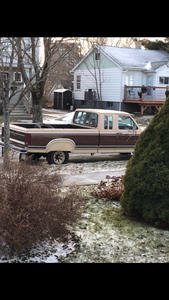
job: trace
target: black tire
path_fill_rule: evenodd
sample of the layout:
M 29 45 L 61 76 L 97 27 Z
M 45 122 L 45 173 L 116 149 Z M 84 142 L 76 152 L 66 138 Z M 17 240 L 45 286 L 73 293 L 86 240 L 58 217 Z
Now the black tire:
M 54 164 L 58 165 L 63 164 L 67 164 L 69 157 L 69 153 L 64 151 L 51 151 L 53 152 L 49 152 L 47 155 L 47 158 L 48 164 Z

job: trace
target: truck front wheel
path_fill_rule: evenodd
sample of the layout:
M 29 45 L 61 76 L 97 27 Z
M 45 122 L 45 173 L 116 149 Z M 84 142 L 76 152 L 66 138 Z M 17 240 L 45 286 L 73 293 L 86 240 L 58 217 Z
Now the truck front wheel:
M 49 164 L 66 164 L 68 161 L 69 157 L 69 153 L 64 151 L 51 151 L 53 152 L 49 152 L 47 155 L 47 160 Z

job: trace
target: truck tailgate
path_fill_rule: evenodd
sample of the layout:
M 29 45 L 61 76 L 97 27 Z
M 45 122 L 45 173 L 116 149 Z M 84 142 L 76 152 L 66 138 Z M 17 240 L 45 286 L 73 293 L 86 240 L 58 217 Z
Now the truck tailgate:
M 19 133 L 17 130 L 10 129 L 10 142 L 13 144 L 22 145 L 20 146 L 25 146 L 25 132 L 20 131 Z

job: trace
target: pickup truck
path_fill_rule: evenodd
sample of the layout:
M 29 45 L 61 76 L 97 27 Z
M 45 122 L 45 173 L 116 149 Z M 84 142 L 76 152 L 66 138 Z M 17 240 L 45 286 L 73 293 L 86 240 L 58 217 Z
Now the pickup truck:
M 10 148 L 20 152 L 20 159 L 22 158 L 23 154 L 27 156 L 31 155 L 33 159 L 39 159 L 41 156 L 46 157 L 48 164 L 67 164 L 69 157 L 69 153 L 83 154 L 86 153 L 92 154 L 99 153 L 132 153 L 134 150 L 134 146 L 140 134 L 144 129 L 133 118 L 131 114 L 121 111 L 98 109 L 80 109 L 80 108 L 75 111 L 71 124 L 66 124 L 60 125 L 56 124 L 34 123 L 10 123 Z M 0 144 L 3 146 L 4 135 L 3 124 L 2 126 L 2 135 Z

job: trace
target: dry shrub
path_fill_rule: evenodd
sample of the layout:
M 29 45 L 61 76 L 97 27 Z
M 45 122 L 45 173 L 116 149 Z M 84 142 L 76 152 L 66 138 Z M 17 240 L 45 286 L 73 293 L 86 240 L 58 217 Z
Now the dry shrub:
M 67 225 L 71 225 L 78 219 L 80 212 L 80 208 L 83 200 L 75 188 L 71 188 L 71 190 L 63 196 L 57 188 L 61 185 L 61 176 L 56 173 L 49 174 L 49 166 L 33 165 L 29 163 L 21 162 L 23 163 L 11 163 L 7 170 L 1 169 L 0 174 L 0 246 L 4 249 L 4 253 L 8 253 L 12 254 L 17 253 L 25 249 L 30 249 L 33 244 L 44 239 L 49 237 L 54 238 L 61 238 L 66 237 L 69 231 Z
M 112 176 L 112 177 L 108 175 L 106 178 L 108 180 L 102 181 L 101 181 L 99 185 L 95 188 L 91 194 L 97 197 L 102 198 L 108 199 L 111 200 L 115 199 L 119 199 L 122 194 L 124 190 L 124 187 L 122 181 L 123 176 Z

